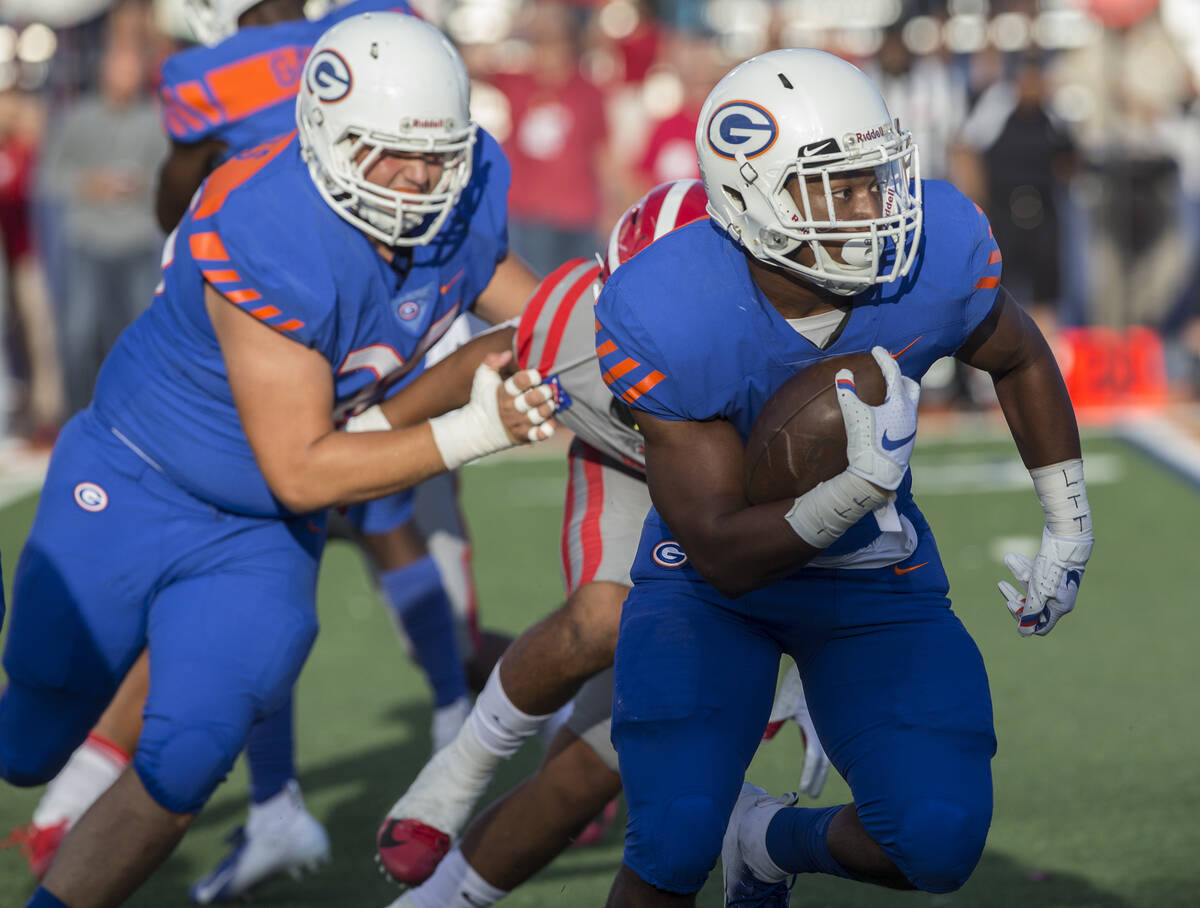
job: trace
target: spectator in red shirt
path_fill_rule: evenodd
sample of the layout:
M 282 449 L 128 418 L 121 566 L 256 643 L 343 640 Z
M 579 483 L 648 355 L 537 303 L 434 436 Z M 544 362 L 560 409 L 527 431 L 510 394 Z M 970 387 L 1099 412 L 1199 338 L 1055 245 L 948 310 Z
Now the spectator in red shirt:
M 559 2 L 539 2 L 530 10 L 526 33 L 531 46 L 531 64 L 528 72 L 491 74 L 487 79 L 506 96 L 510 107 L 511 131 L 503 145 L 512 166 L 512 182 L 509 198 L 509 227 L 512 249 L 542 275 L 573 256 L 591 257 L 597 249 L 603 203 L 602 174 L 605 168 L 608 133 L 603 96 L 579 69 L 583 31 L 579 10 Z
M 637 184 L 630 195 L 635 200 L 658 184 L 674 180 L 700 177 L 695 144 L 696 125 L 703 102 L 712 88 L 724 72 L 715 43 L 710 37 L 680 33 L 671 39 L 667 52 L 667 60 L 679 79 L 681 94 L 680 104 L 674 111 L 650 124 L 644 149 L 635 166 Z

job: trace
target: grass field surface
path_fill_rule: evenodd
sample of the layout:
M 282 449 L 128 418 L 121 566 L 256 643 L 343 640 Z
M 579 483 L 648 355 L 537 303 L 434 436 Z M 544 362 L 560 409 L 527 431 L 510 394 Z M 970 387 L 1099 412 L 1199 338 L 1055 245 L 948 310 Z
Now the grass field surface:
M 1084 444 L 1098 540 L 1076 610 L 1048 638 L 1020 639 L 994 585 L 1007 574 L 998 558 L 1007 549 L 1035 550 L 1042 522 L 1037 500 L 1010 443 L 920 444 L 913 462 L 915 492 L 935 531 L 950 576 L 955 607 L 983 651 L 991 679 L 999 744 L 994 768 L 996 805 L 988 846 L 974 877 L 959 893 L 943 896 L 889 892 L 827 878 L 801 877 L 791 895 L 794 906 L 978 906 L 982 908 L 1168 908 L 1200 905 L 1200 679 L 1195 652 L 1200 636 L 1200 557 L 1193 552 L 1200 502 L 1193 487 L 1123 442 L 1100 436 Z M 424 682 L 401 651 L 354 548 L 332 542 L 322 567 L 319 595 L 322 631 L 299 684 L 297 725 L 300 777 L 311 811 L 326 824 L 335 846 L 332 866 L 301 881 L 281 880 L 255 894 L 258 906 L 386 906 L 398 890 L 378 876 L 372 862 L 374 833 L 382 815 L 418 770 L 428 753 L 429 706 Z M 516 633 L 561 601 L 557 549 L 565 471 L 563 461 L 523 458 L 465 469 L 464 500 L 473 531 L 483 624 Z M 174 855 L 128 904 L 145 908 L 186 905 L 186 885 L 223 857 L 223 837 L 243 819 L 247 791 L 241 762 Z M 619 824 L 599 847 L 571 851 L 504 902 L 514 908 L 602 905 L 622 850 Z M 776 793 L 796 787 L 802 750 L 794 725 L 760 750 L 749 777 Z M 0 509 L 0 549 L 10 576 L 33 514 L 31 496 Z M 0 851 L 0 907 L 21 906 L 33 885 L 18 854 Z M 0 786 L 0 834 L 28 818 L 40 792 Z M 540 750 L 533 741 L 498 775 L 487 802 L 533 770 Z M 820 805 L 849 800 L 843 781 L 831 774 Z M 721 905 L 718 870 L 699 899 L 702 906 Z

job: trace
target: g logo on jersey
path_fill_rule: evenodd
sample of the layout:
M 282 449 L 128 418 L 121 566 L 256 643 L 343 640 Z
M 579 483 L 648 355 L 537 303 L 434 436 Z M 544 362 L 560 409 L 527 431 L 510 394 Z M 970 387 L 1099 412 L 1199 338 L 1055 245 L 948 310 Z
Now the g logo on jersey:
M 326 103 L 335 103 L 343 99 L 350 93 L 353 83 L 353 78 L 349 67 L 340 54 L 330 49 L 321 50 L 310 62 L 307 71 L 306 78 L 309 91 L 319 100 Z
M 98 512 L 104 510 L 108 504 L 108 496 L 103 488 L 93 482 L 79 482 L 74 489 L 74 498 L 78 506 L 89 512 Z
M 676 541 L 668 540 L 657 545 L 652 551 L 652 558 L 658 565 L 667 568 L 679 568 L 687 563 L 688 558 Z
M 405 321 L 410 321 L 419 315 L 421 308 L 420 303 L 411 300 L 401 303 L 397 308 L 397 314 L 399 318 Z
M 761 155 L 773 145 L 778 135 L 778 129 L 775 119 L 766 109 L 752 102 L 741 100 L 734 100 L 721 105 L 711 116 L 707 128 L 707 139 L 710 146 L 718 155 L 731 160 L 740 152 L 748 159 Z

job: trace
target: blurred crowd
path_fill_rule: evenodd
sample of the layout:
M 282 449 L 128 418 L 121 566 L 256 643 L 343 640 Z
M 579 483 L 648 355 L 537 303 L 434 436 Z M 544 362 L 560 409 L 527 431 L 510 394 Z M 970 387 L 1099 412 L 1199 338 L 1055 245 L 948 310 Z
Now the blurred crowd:
M 1004 282 L 1051 337 L 1067 326 L 1149 327 L 1163 340 L 1167 376 L 1177 397 L 1200 395 L 1200 4 L 1168 0 L 804 0 L 414 0 L 414 5 L 459 44 L 475 82 L 472 106 L 478 121 L 502 141 L 513 168 L 510 233 L 513 249 L 543 273 L 571 255 L 594 256 L 619 213 L 655 183 L 698 174 L 693 139 L 700 104 L 716 80 L 738 60 L 774 47 L 807 45 L 834 51 L 863 67 L 880 85 L 892 112 L 918 139 L 923 177 L 951 180 L 987 212 L 1004 255 Z M 125 0 L 82 21 L 37 32 L 50 52 L 34 53 L 29 18 L 0 25 L 0 433 L 48 444 L 65 418 L 87 403 L 99 363 L 119 332 L 153 297 L 163 239 L 152 214 L 157 166 L 167 151 L 155 102 L 157 70 L 165 56 L 189 43 L 176 0 Z M 951 375 L 942 393 L 948 400 L 971 392 Z

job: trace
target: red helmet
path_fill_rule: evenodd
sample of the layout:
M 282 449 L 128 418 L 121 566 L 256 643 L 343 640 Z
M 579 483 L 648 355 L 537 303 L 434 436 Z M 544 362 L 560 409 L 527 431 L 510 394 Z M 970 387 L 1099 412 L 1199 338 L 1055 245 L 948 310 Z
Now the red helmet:
M 603 283 L 618 266 L 625 263 L 653 242 L 675 229 L 707 216 L 707 198 L 702 182 L 697 179 L 684 179 L 658 185 L 624 212 L 612 229 L 602 264 L 600 278 Z

